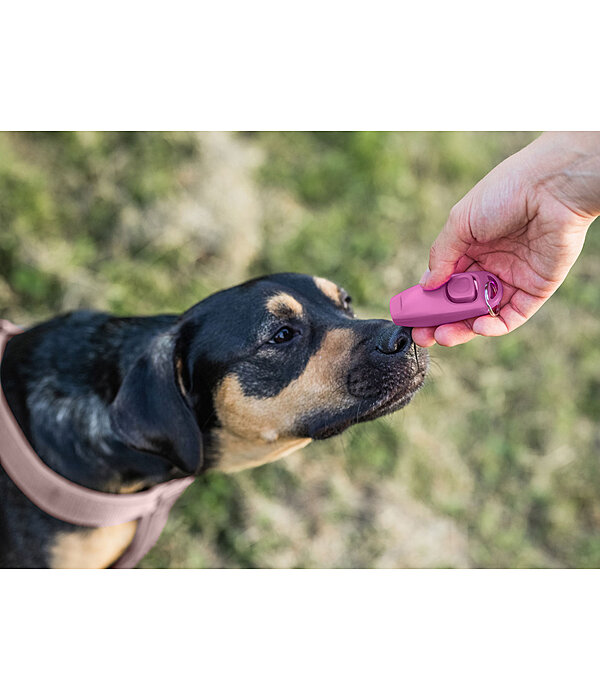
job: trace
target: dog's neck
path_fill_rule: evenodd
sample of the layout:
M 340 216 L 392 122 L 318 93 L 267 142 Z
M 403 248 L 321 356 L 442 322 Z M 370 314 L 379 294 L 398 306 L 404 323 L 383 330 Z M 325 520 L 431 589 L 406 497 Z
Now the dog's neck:
M 114 493 L 128 493 L 140 490 L 182 475 L 179 470 L 165 459 L 129 448 L 115 437 L 110 424 L 109 406 L 120 385 L 124 373 L 154 335 L 164 330 L 174 317 L 143 318 L 144 328 L 138 323 L 134 333 L 128 334 L 128 321 L 133 325 L 138 319 L 125 319 L 111 329 L 110 337 L 103 337 L 102 324 L 109 317 L 99 314 L 87 322 L 80 342 L 71 345 L 58 342 L 59 329 L 47 328 L 52 322 L 18 335 L 8 342 L 2 364 L 2 386 L 9 406 L 29 443 L 41 459 L 56 472 L 75 483 L 97 490 Z

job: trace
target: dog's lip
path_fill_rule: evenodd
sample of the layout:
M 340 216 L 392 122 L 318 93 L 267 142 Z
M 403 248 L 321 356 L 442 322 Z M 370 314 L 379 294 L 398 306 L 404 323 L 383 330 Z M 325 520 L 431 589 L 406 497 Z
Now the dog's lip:
M 391 409 L 401 408 L 405 405 L 409 403 L 423 383 L 427 372 L 427 367 L 416 371 L 405 385 L 396 392 L 392 393 L 377 401 L 365 411 L 360 413 L 356 418 L 352 420 L 346 419 L 323 427 L 310 436 L 314 439 L 320 439 L 336 435 L 355 424 L 380 417 L 389 413 Z
M 411 400 L 423 383 L 426 375 L 426 369 L 420 369 L 415 372 L 410 379 L 408 384 L 403 387 L 397 392 L 387 396 L 382 400 L 378 402 L 364 413 L 360 415 L 360 420 L 371 417 L 379 412 L 384 413 L 397 404 L 407 403 Z

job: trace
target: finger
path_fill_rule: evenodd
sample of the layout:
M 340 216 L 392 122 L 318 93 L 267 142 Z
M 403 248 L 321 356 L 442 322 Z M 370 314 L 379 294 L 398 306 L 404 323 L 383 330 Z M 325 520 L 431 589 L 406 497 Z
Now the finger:
M 435 341 L 440 345 L 453 346 L 467 342 L 478 335 L 490 337 L 502 336 L 519 327 L 529 318 L 520 311 L 518 306 L 521 293 L 521 300 L 525 300 L 529 297 L 520 291 L 512 295 L 511 299 L 501 310 L 499 315 L 495 317 L 484 315 L 472 320 L 439 326 L 434 332 Z
M 416 327 L 412 329 L 412 334 L 413 342 L 422 347 L 429 347 L 435 344 L 435 340 L 434 335 L 435 327 L 426 327 L 416 328 Z
M 462 201 L 452 209 L 442 230 L 430 249 L 429 266 L 429 274 L 422 282 L 425 289 L 434 289 L 444 284 L 455 271 L 457 263 L 468 249 L 473 240 L 468 225 L 468 205 Z
M 473 327 L 474 332 L 478 335 L 490 337 L 495 337 L 504 335 L 508 333 L 509 329 L 503 317 L 502 316 L 492 317 L 488 315 L 477 318 L 474 322 Z
M 467 342 L 477 336 L 467 322 L 462 321 L 460 322 L 440 325 L 435 329 L 434 334 L 435 341 L 440 345 L 450 347 Z
M 544 300 L 532 301 L 532 297 L 519 290 L 512 295 L 509 302 L 502 307 L 497 317 L 483 316 L 476 319 L 473 324 L 473 329 L 478 335 L 489 336 L 500 336 L 512 331 L 524 324 L 542 304 Z M 522 311 L 522 307 L 526 308 L 527 312 Z

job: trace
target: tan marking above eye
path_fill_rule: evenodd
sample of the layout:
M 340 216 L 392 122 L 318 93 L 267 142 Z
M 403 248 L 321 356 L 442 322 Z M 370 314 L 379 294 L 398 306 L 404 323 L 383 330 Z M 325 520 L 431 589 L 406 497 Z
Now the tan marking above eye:
M 302 316 L 304 310 L 302 304 L 296 299 L 288 293 L 281 292 L 269 298 L 267 301 L 266 307 L 269 312 L 276 316 L 284 319 L 293 316 L 299 317 Z
M 336 284 L 325 278 L 315 276 L 313 278 L 316 285 L 320 291 L 335 302 L 338 306 L 342 305 L 340 297 L 340 289 Z
M 294 438 L 294 429 L 299 419 L 311 413 L 330 408 L 340 409 L 351 405 L 353 401 L 346 389 L 346 377 L 353 350 L 357 339 L 352 329 L 333 329 L 326 334 L 320 347 L 310 359 L 301 375 L 292 381 L 275 397 L 259 398 L 245 395 L 239 380 L 235 374 L 226 375 L 215 393 L 215 409 L 223 430 L 230 434 L 254 443 L 272 444 L 279 440 Z

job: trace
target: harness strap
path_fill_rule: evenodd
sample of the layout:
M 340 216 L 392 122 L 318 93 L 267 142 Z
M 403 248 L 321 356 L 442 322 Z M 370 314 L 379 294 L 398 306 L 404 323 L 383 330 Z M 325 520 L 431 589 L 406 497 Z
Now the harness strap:
M 171 494 L 163 493 L 155 510 L 139 519 L 135 535 L 127 550 L 121 556 L 110 568 L 133 568 L 150 550 L 154 546 L 166 524 L 172 507 L 183 492 L 192 482 L 194 477 L 186 477 L 176 481 L 186 483 L 177 483 L 178 489 L 174 489 Z
M 56 518 L 76 525 L 90 527 L 103 527 L 138 520 L 135 536 L 127 549 L 110 568 L 133 568 L 154 545 L 166 523 L 172 505 L 194 480 L 193 476 L 176 479 L 155 486 L 143 492 L 132 494 L 107 494 L 73 483 L 52 470 L 38 457 L 21 430 L 8 405 L 0 383 L 0 463 L 11 479 L 27 498 L 43 511 Z M 23 331 L 10 322 L 0 319 L 0 364 L 8 339 Z

